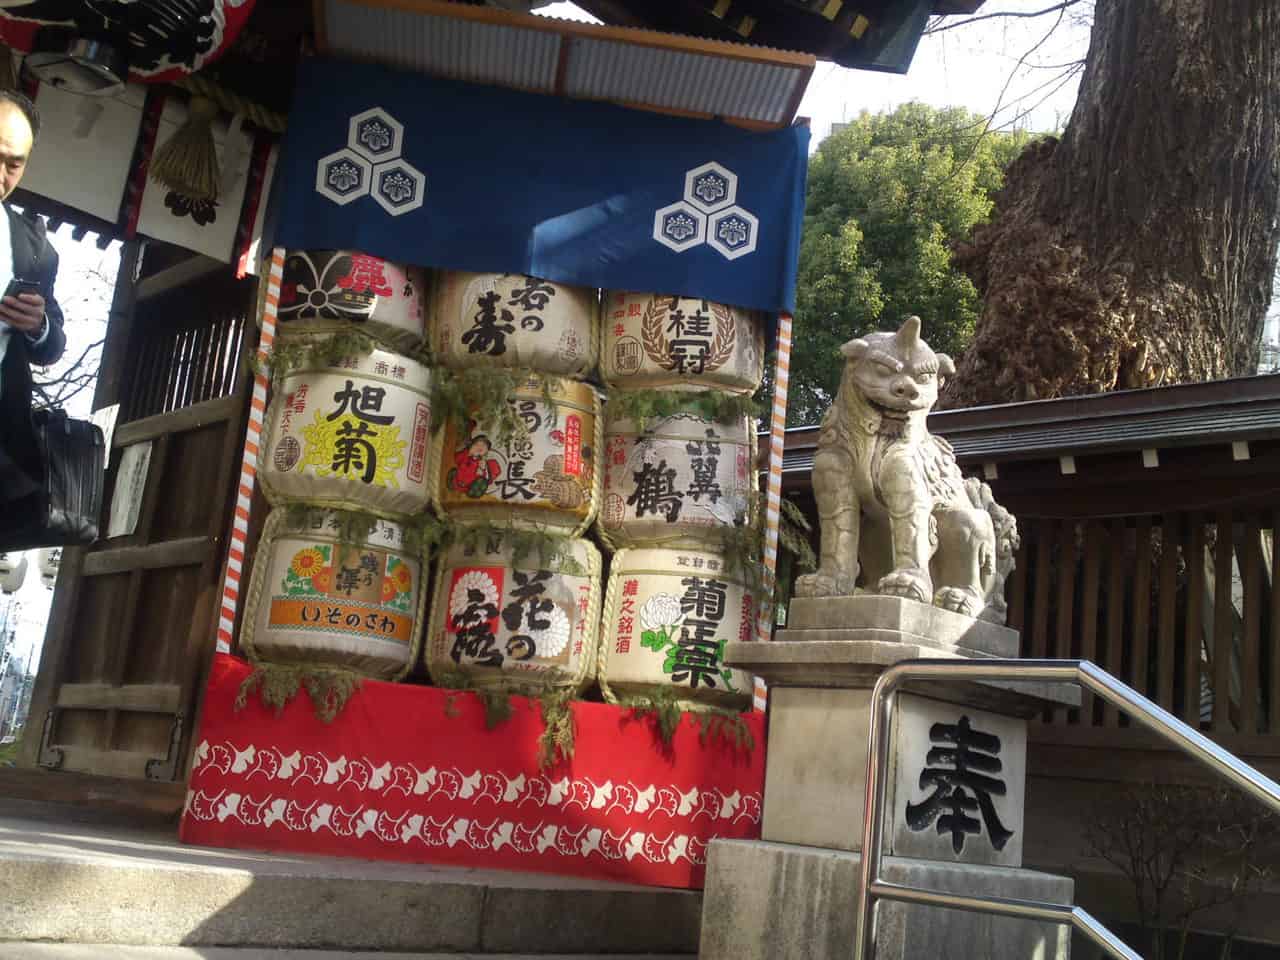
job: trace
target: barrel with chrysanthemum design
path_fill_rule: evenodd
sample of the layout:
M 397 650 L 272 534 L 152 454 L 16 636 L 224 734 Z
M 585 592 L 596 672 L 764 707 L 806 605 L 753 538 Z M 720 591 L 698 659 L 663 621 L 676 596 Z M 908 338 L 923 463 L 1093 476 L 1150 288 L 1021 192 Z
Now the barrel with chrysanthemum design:
M 334 512 L 317 510 L 293 515 L 275 509 L 267 518 L 253 568 L 240 643 L 252 661 L 346 669 L 375 679 L 400 680 L 414 662 L 421 635 L 420 616 L 424 568 L 420 548 L 407 540 L 402 526 L 382 519 L 372 523 Z
M 752 694 L 752 675 L 728 666 L 723 659 L 727 642 L 751 639 L 755 628 L 755 603 L 741 570 L 731 570 L 722 553 L 678 548 L 636 548 L 619 550 L 612 559 L 601 626 L 598 677 L 604 699 L 615 703 L 631 697 L 650 697 L 669 690 L 683 707 L 711 706 L 739 709 L 749 706 Z
M 426 646 L 426 664 L 435 683 L 537 693 L 549 687 L 583 689 L 594 679 L 601 590 L 601 556 L 589 541 L 578 539 L 544 540 L 537 544 L 519 541 L 518 535 L 497 533 L 458 541 L 439 557 Z
M 430 468 L 431 372 L 425 365 L 365 340 L 352 342 L 334 338 L 296 338 L 280 347 L 259 472 L 265 496 L 274 505 L 291 502 L 339 509 L 366 510 L 392 519 L 420 514 L 429 501 Z

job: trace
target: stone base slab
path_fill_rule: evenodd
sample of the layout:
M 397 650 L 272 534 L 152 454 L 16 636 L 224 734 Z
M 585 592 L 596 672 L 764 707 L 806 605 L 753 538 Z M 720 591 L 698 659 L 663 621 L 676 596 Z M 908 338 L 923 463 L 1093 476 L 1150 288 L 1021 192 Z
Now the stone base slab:
M 1000 657 L 1017 657 L 1019 652 L 1019 637 L 1017 631 L 1004 626 L 958 614 L 932 605 L 898 597 L 865 594 L 845 597 L 795 598 L 788 604 L 787 629 L 778 632 L 778 640 L 837 639 L 833 637 L 804 636 L 810 631 L 830 632 L 837 629 L 851 640 L 903 640 L 940 649 L 974 651 L 968 655 Z
M 699 960 L 846 960 L 852 953 L 855 933 L 853 912 L 861 859 L 859 854 L 763 841 L 716 841 L 710 844 Z M 1066 926 L 885 902 L 879 908 L 876 960 L 1010 960 L 1035 957 L 1039 960 L 1070 960 L 1070 930 Z M 974 895 L 1002 896 L 1070 905 L 1074 892 L 1071 878 L 1020 869 L 944 864 L 901 858 L 884 860 L 884 879 L 911 886 Z

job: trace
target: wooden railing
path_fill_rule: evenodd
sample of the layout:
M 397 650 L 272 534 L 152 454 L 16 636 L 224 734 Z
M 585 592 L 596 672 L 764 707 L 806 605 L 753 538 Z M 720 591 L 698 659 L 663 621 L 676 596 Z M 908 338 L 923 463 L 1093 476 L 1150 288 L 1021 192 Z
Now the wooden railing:
M 1011 626 L 1021 631 L 1023 657 L 1076 657 L 1092 660 L 1188 723 L 1217 735 L 1255 738 L 1261 734 L 1280 738 L 1280 591 L 1274 587 L 1273 534 L 1280 521 L 1280 510 L 1192 513 L 1091 520 L 1027 518 L 1019 522 L 1022 538 L 1018 566 L 1008 586 Z M 1128 719 L 1087 695 L 1078 709 L 1058 709 L 1044 719 L 1053 724 L 1087 728 L 1126 728 Z

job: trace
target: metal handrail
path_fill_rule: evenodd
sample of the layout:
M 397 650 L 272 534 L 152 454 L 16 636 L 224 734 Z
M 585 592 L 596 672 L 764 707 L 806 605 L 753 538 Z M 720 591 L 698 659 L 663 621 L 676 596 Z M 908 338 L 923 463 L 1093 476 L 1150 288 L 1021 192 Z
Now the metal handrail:
M 1156 704 L 1087 660 L 910 660 L 888 667 L 878 680 L 872 696 L 861 876 L 856 902 L 854 960 L 875 960 L 875 903 L 880 899 L 1070 925 L 1114 957 L 1124 960 L 1144 960 L 1083 909 L 1065 905 L 1005 898 L 968 896 L 889 883 L 880 876 L 883 843 L 886 772 L 897 689 L 907 679 L 1058 682 L 1075 682 L 1129 715 L 1134 721 L 1175 745 L 1280 813 L 1280 785 L 1199 733 Z

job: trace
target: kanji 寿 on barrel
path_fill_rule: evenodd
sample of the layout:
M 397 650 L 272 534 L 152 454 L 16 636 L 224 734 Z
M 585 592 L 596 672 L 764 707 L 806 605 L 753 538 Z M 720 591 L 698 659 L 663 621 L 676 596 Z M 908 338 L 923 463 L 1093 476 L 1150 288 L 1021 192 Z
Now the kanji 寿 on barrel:
M 612 545 L 712 545 L 722 542 L 727 532 L 750 522 L 756 442 L 754 426 L 748 417 L 740 414 L 723 423 L 691 406 L 689 410 L 641 421 L 606 413 L 603 465 L 604 489 L 598 528 L 602 538 Z
M 599 298 L 595 289 L 567 285 L 519 274 L 482 274 L 453 271 L 437 271 L 432 297 L 430 315 L 431 341 L 437 358 L 445 366 L 457 369 L 482 366 L 529 369 L 548 374 L 583 377 L 595 369 L 599 350 L 598 321 Z
M 522 378 L 510 396 L 496 399 L 499 407 L 504 399 L 514 419 L 506 428 L 478 411 L 465 425 L 450 419 L 437 434 L 433 499 L 442 517 L 463 523 L 523 526 L 575 537 L 586 530 L 596 515 L 601 484 L 598 452 L 603 435 L 599 397 L 592 385 L 567 379 L 548 379 L 535 374 Z
M 723 554 L 682 548 L 640 548 L 619 550 L 612 559 L 602 624 L 598 671 L 601 691 L 609 702 L 633 696 L 650 697 L 670 690 L 685 707 L 710 706 L 743 710 L 751 704 L 752 676 L 723 662 L 726 642 L 750 639 L 755 629 L 755 599 L 746 586 L 740 565 L 731 572 Z
M 402 352 L 413 353 L 420 349 L 426 338 L 424 302 L 426 283 L 421 268 L 393 263 L 374 256 L 343 250 L 295 250 L 288 253 L 284 265 L 278 316 L 285 337 L 298 332 L 330 333 L 358 328 Z
M 601 559 L 598 550 L 587 540 L 563 540 L 520 549 L 515 533 L 496 533 L 453 545 L 439 558 L 426 657 L 431 677 L 439 684 L 449 674 L 461 674 L 468 685 L 537 692 L 550 686 L 583 690 L 594 679 L 601 594 Z
M 430 372 L 425 365 L 388 349 L 374 347 L 365 354 L 358 344 L 348 347 L 343 341 L 293 337 L 277 351 L 296 350 L 297 364 L 275 376 L 261 476 L 264 493 L 273 505 L 289 502 L 363 511 L 394 518 L 419 514 L 428 502 L 430 439 Z
M 252 576 L 240 642 L 252 661 L 344 669 L 376 679 L 401 680 L 416 659 L 421 633 L 424 564 L 420 547 L 407 541 L 403 526 L 382 519 L 353 534 L 350 518 L 316 509 L 293 521 L 284 510 L 274 510 L 266 521 Z

